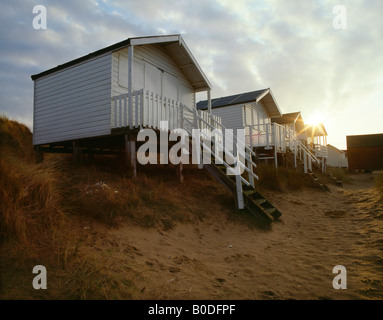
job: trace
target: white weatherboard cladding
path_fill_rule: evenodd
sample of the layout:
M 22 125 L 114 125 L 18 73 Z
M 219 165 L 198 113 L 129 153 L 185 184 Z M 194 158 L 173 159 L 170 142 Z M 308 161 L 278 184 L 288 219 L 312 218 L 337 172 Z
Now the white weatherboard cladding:
M 111 65 L 112 63 L 111 54 L 107 54 L 94 58 L 35 80 L 34 111 L 34 128 L 33 141 L 35 145 L 105 135 L 110 133 L 110 108 L 111 86 Z
M 243 128 L 242 105 L 232 105 L 234 106 L 230 106 L 218 108 L 213 108 L 212 111 L 213 114 L 218 116 L 222 118 L 222 125 L 228 129 L 241 129 Z

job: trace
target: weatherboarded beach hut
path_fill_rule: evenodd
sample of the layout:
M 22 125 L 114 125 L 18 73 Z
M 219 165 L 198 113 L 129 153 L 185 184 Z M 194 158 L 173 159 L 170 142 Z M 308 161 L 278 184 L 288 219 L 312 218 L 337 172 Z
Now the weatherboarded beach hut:
M 168 129 L 183 128 L 185 120 L 195 107 L 197 92 L 206 91 L 209 100 L 211 85 L 180 34 L 161 36 L 137 37 L 128 39 L 37 74 L 31 76 L 34 83 L 33 140 L 40 161 L 44 152 L 70 152 L 77 156 L 83 153 L 94 154 L 100 153 L 112 154 L 135 149 L 134 133 L 145 126 L 162 130 L 161 121 L 168 121 Z M 189 109 L 180 108 L 185 104 Z
M 359 170 L 383 170 L 383 134 L 369 134 L 367 135 L 354 135 L 346 137 L 347 143 L 348 167 L 350 171 Z
M 34 123 L 33 142 L 36 150 L 37 160 L 41 161 L 45 152 L 73 153 L 74 159 L 79 159 L 83 153 L 92 154 L 125 154 L 134 176 L 136 176 L 137 143 L 145 144 L 136 137 L 142 128 L 152 128 L 161 137 L 163 133 L 175 132 L 175 129 L 184 129 L 190 137 L 197 131 L 197 137 L 192 143 L 195 147 L 190 147 L 190 140 L 182 146 L 189 151 L 194 148 L 197 160 L 209 159 L 209 163 L 199 162 L 199 167 L 204 168 L 226 187 L 235 194 L 238 209 L 247 208 L 264 222 L 269 223 L 279 218 L 282 213 L 255 190 L 254 179 L 258 178 L 254 171 L 256 165 L 253 161 L 254 152 L 247 148 L 243 148 L 243 142 L 232 139 L 232 148 L 225 148 L 225 152 L 233 163 L 229 163 L 216 151 L 215 144 L 219 144 L 226 140 L 220 117 L 211 113 L 210 83 L 180 35 L 141 37 L 131 38 L 32 76 L 34 83 Z M 265 108 L 280 115 L 279 110 L 272 97 L 271 91 L 267 89 L 259 93 L 255 99 L 264 102 Z M 207 92 L 207 112 L 196 108 L 196 92 Z M 201 128 L 223 133 L 216 139 L 205 139 L 206 132 Z M 181 182 L 182 180 L 182 161 L 178 164 Z M 263 123 L 271 122 L 260 114 Z M 212 158 L 216 158 L 217 163 L 210 163 Z
M 256 152 L 256 158 L 260 161 L 273 161 L 276 167 L 283 162 L 287 164 L 286 157 L 286 152 L 291 151 L 294 155 L 294 166 L 297 167 L 300 160 L 304 163 L 304 171 L 307 172 L 311 167 L 312 162 L 320 162 L 309 150 L 306 146 L 306 131 L 301 122 L 301 118 L 300 113 L 289 114 L 284 118 L 278 104 L 270 88 L 258 90 L 224 97 L 212 99 L 210 107 L 208 100 L 199 101 L 196 107 L 200 110 L 209 110 L 209 106 L 213 114 L 219 116 L 222 120 L 222 124 L 227 128 L 236 130 L 243 129 L 245 133 L 245 140 L 248 147 Z M 275 120 L 282 121 L 279 123 Z
M 292 130 L 296 135 L 303 143 L 307 143 L 307 137 L 305 127 L 306 129 L 303 119 L 301 115 L 301 112 L 294 112 L 290 113 L 284 113 L 281 117 L 275 118 L 272 121 L 279 124 L 284 126 L 288 129 Z
M 251 125 L 266 125 L 271 123 L 271 118 L 278 117 L 282 115 L 279 107 L 270 88 L 254 91 L 228 96 L 217 98 L 211 100 L 211 111 L 222 118 L 222 123 L 225 127 L 235 129 L 244 129 Z M 197 108 L 200 110 L 208 110 L 209 105 L 207 100 L 197 102 Z
M 339 149 L 329 144 L 327 146 L 328 151 L 327 166 L 334 167 L 343 168 L 347 168 L 348 166 L 347 152 L 344 151 Z

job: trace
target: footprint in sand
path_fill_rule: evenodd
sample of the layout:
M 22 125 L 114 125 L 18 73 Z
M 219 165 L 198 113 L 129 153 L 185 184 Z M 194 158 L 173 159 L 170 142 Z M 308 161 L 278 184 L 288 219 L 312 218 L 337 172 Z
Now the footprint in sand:
M 325 215 L 332 218 L 341 218 L 345 216 L 347 212 L 343 210 L 327 210 L 326 212 L 325 210 Z
M 170 273 L 177 273 L 181 271 L 181 269 L 177 267 L 169 267 L 168 270 Z

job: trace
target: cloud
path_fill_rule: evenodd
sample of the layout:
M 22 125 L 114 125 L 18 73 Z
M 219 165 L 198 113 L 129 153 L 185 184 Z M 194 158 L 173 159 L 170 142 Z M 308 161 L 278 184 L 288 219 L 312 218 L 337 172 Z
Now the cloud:
M 357 0 L 343 4 L 347 10 L 347 30 L 334 30 L 332 23 L 334 6 L 342 3 L 334 0 L 312 1 L 288 1 L 266 0 L 261 1 L 239 0 L 196 1 L 98 0 L 38 1 L 47 8 L 48 20 L 48 30 L 34 30 L 32 26 L 32 9 L 36 2 L 29 0 L 15 0 L 2 3 L 0 14 L 0 81 L 1 111 L 16 117 L 32 119 L 33 84 L 29 76 L 132 36 L 182 33 L 186 42 L 212 84 L 214 97 L 271 87 L 281 107 L 283 112 L 302 111 L 304 119 L 319 110 L 327 116 L 331 143 L 344 148 L 346 131 L 341 124 L 353 111 L 361 113 L 353 125 L 355 131 L 380 131 L 380 124 L 371 125 L 371 114 L 382 115 L 381 98 L 383 59 L 381 54 L 383 47 L 383 21 L 379 15 L 383 10 L 383 2 L 378 0 Z M 359 111 L 369 109 L 369 114 Z

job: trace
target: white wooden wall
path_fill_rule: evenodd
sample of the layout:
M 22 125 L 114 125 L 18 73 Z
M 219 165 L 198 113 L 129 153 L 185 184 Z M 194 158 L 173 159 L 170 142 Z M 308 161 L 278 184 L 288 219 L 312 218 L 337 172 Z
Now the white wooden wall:
M 34 132 L 33 141 L 35 145 L 111 134 L 111 120 L 114 116 L 111 111 L 111 97 L 126 93 L 128 93 L 128 48 L 111 52 L 36 80 L 35 84 L 34 105 Z M 133 75 L 133 90 L 139 90 L 147 86 L 152 90 L 165 98 L 169 98 L 185 104 L 192 108 L 195 103 L 194 90 L 181 70 L 167 53 L 165 49 L 158 45 L 134 46 Z
M 158 94 L 167 98 L 171 98 L 188 105 L 189 107 L 193 107 L 194 103 L 194 90 L 180 68 L 176 64 L 162 47 L 157 45 L 134 46 L 133 73 L 133 90 L 148 89 L 146 90 L 156 89 Z M 128 92 L 128 68 L 128 48 L 113 53 L 112 93 L 112 97 Z M 156 81 L 158 82 L 155 89 L 152 84 Z M 154 74 L 154 70 L 158 71 L 157 75 Z M 152 79 L 157 76 L 159 79 Z
M 133 82 L 132 80 L 133 91 L 144 89 L 157 94 L 163 98 L 169 98 L 187 105 L 192 109 L 195 103 L 194 90 L 185 76 L 182 71 L 168 54 L 165 49 L 158 45 L 134 46 L 133 61 Z M 128 93 L 128 49 L 126 48 L 113 53 L 112 84 L 112 96 L 117 96 L 123 94 Z M 193 117 L 185 111 L 185 116 L 191 119 Z M 115 116 L 112 114 L 112 118 Z
M 34 98 L 34 117 L 33 142 L 35 145 L 110 134 L 110 108 L 111 86 L 111 71 L 112 57 L 110 53 L 104 55 L 46 76 L 35 81 Z
M 256 125 L 261 124 L 270 123 L 270 118 L 261 102 L 249 104 L 244 105 L 242 104 L 212 109 L 213 114 L 220 116 L 222 119 L 222 123 L 226 128 L 235 129 L 242 129 L 247 127 L 245 126 L 251 124 Z
M 346 158 L 344 153 L 331 146 L 328 146 L 328 153 L 327 164 L 328 166 L 337 167 L 348 167 L 348 162 Z
M 212 111 L 213 114 L 218 116 L 221 117 L 223 126 L 228 129 L 242 129 L 243 127 L 243 122 L 242 105 L 232 105 L 234 106 L 230 106 L 218 108 L 213 108 Z

